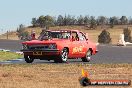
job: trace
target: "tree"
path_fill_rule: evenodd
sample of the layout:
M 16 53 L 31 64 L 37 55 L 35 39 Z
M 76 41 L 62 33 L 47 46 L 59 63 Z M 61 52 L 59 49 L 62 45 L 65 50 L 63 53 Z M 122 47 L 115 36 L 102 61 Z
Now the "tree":
M 54 25 L 54 21 L 53 17 L 52 17 L 48 15 L 44 17 L 44 23 L 45 27 L 55 26 Z
M 100 43 L 107 44 L 111 43 L 110 33 L 108 32 L 109 31 L 103 30 L 98 37 L 98 42 Z
M 96 20 L 94 16 L 91 16 L 90 19 L 90 28 L 91 28 L 95 29 L 97 25 Z
M 72 16 L 68 15 L 67 18 L 67 24 L 70 25 L 75 25 L 76 24 L 76 20 L 74 16 Z
M 128 21 L 129 25 L 131 25 L 132 23 L 132 18 L 130 17 L 129 16 Z
M 71 20 L 71 24 L 74 25 L 78 24 L 77 23 L 77 21 L 75 17 L 75 16 L 72 16 Z
M 29 36 L 29 34 L 26 30 L 25 32 L 25 28 L 23 24 L 20 24 L 18 28 L 17 27 L 17 32 L 19 39 L 23 40 L 27 40 Z
M 54 17 L 48 15 L 46 16 L 41 15 L 39 18 L 32 18 L 32 21 L 31 22 L 33 26 L 34 27 L 38 26 L 43 28 L 44 27 L 48 27 L 56 25 L 61 26 L 74 25 L 78 25 L 82 26 L 83 25 L 87 26 L 87 27 L 95 29 L 97 26 L 97 25 L 101 25 L 101 29 L 102 28 L 106 25 L 110 25 L 111 29 L 112 27 L 113 29 L 114 25 L 118 25 L 120 24 L 124 25 L 125 23 L 125 25 L 129 23 L 130 24 L 132 24 L 132 19 L 129 18 L 129 19 L 125 16 L 120 17 L 120 18 L 115 16 L 108 18 L 104 16 L 100 16 L 96 19 L 94 16 L 90 16 L 90 18 L 88 15 L 84 16 L 81 15 L 77 17 L 69 15 L 64 15 L 66 16 L 59 15 L 57 18 L 57 19 Z
M 100 26 L 101 25 L 105 25 L 107 22 L 107 18 L 104 16 L 99 16 L 97 20 L 98 20 Z
M 44 26 L 45 28 L 45 18 L 42 14 L 38 19 L 39 26 L 43 28 Z
M 67 25 L 72 25 L 72 18 L 69 14 L 66 18 Z
M 110 17 L 109 21 L 111 29 L 112 28 L 114 27 L 114 25 L 118 25 L 119 24 L 119 20 L 118 17 L 113 16 L 115 17 Z
M 110 26 L 112 29 L 114 26 L 114 20 L 111 16 L 109 20 Z
M 90 24 L 90 20 L 89 16 L 85 16 L 84 19 L 84 24 L 86 25 Z
M 49 27 L 54 25 L 54 21 L 56 21 L 52 18 L 54 17 L 48 16 L 50 15 L 44 16 L 43 15 L 39 17 L 38 20 L 39 26 L 43 28 L 45 27 Z
M 81 14 L 78 18 L 78 25 L 83 25 L 84 23 L 84 19 L 82 15 Z
M 32 18 L 32 22 L 31 22 L 34 28 L 35 27 L 36 27 L 38 23 L 37 24 L 37 19 L 36 18 Z
M 131 42 L 131 30 L 127 28 L 124 28 L 123 32 L 124 34 L 124 38 L 125 42 Z
M 126 16 L 122 16 L 120 19 L 122 25 L 125 24 L 129 23 L 128 22 L 128 20 Z
M 22 24 L 21 23 L 17 29 L 17 32 L 20 33 L 24 31 L 25 30 L 25 26 Z
M 99 26 L 100 24 L 102 29 L 103 28 L 105 24 L 106 26 L 107 22 L 108 24 L 107 19 L 105 16 L 99 16 L 97 20 Z
M 62 15 L 59 15 L 57 19 L 57 25 L 62 26 L 65 24 L 63 23 L 64 21 L 64 19 Z
M 65 27 L 66 26 L 68 25 L 67 16 L 65 15 L 63 23 Z

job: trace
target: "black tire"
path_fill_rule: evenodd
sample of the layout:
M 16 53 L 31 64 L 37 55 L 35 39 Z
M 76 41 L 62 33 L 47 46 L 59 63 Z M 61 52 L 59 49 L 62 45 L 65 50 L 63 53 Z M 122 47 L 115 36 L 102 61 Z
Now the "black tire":
M 85 56 L 85 57 L 82 58 L 82 61 L 85 62 L 89 62 L 91 59 L 92 51 L 90 50 L 88 50 Z
M 58 63 L 59 62 L 59 58 L 58 60 L 59 57 L 55 57 L 54 59 L 54 63 Z
M 54 59 L 54 62 L 57 63 L 63 63 L 67 62 L 68 56 L 68 51 L 65 47 L 61 52 L 60 56 L 58 58 Z
M 30 56 L 24 56 L 26 62 L 28 63 L 32 63 L 34 60 L 35 59 Z

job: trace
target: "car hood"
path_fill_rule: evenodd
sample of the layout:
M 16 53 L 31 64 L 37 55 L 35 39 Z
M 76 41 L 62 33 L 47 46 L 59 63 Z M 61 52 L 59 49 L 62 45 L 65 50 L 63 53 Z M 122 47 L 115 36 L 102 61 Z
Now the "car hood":
M 41 40 L 43 41 L 39 40 L 33 40 L 24 42 L 21 44 L 34 45 L 39 45 L 48 44 L 61 43 L 65 43 L 71 40 L 63 39 L 50 39 L 48 40 Z

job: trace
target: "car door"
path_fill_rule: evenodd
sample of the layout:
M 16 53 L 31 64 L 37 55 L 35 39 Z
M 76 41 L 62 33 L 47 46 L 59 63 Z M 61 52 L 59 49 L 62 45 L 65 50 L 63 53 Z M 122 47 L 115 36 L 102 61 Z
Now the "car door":
M 80 42 L 79 41 L 80 49 L 80 57 L 84 57 L 89 47 L 88 46 L 88 42 L 85 35 L 81 32 L 78 33 L 79 40 Z
M 80 45 L 79 37 L 78 36 L 77 32 L 72 32 L 71 36 L 72 34 L 72 39 L 71 43 L 70 47 L 71 45 L 70 50 L 70 57 L 75 58 L 80 57 L 79 49 Z

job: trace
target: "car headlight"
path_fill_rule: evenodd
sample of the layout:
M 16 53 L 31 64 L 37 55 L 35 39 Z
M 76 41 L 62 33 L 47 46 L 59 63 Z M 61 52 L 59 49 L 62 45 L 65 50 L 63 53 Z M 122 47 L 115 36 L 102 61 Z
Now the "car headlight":
M 28 45 L 24 44 L 23 43 L 22 49 L 28 49 Z
M 56 49 L 57 47 L 57 45 L 55 44 L 50 44 L 49 47 L 49 49 Z

